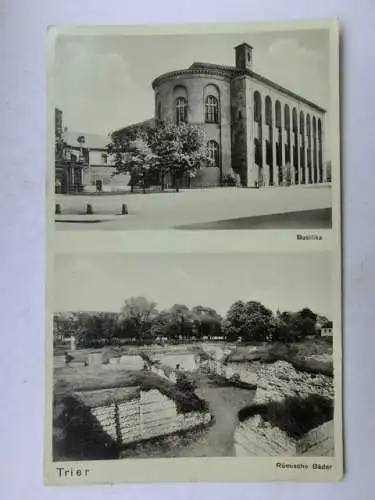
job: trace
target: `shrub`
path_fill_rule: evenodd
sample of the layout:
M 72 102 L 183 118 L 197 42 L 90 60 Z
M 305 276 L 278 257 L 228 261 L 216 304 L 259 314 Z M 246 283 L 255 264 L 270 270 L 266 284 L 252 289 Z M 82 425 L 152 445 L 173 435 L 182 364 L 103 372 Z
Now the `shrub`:
M 234 186 L 238 185 L 238 182 L 235 176 L 231 174 L 225 174 L 222 178 L 222 185 L 225 186 Z
M 238 417 L 240 421 L 244 421 L 256 415 L 260 415 L 265 421 L 285 432 L 290 437 L 298 439 L 312 429 L 319 426 L 333 418 L 333 403 L 330 399 L 317 395 L 311 395 L 306 398 L 288 398 L 281 402 L 272 402 L 268 404 L 252 405 L 239 410 Z

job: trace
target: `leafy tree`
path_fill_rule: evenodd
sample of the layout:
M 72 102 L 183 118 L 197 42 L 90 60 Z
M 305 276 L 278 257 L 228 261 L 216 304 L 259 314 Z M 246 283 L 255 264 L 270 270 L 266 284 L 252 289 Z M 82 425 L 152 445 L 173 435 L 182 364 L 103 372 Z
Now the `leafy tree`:
M 155 338 L 160 337 L 170 337 L 174 335 L 172 330 L 173 326 L 173 319 L 169 310 L 164 310 L 166 311 L 161 311 L 156 314 L 153 318 L 151 323 L 150 330 L 151 335 Z
M 317 315 L 308 308 L 304 308 L 304 309 L 292 314 L 287 324 L 287 327 L 292 338 L 296 340 L 303 338 L 309 335 L 315 335 L 317 326 Z
M 212 160 L 207 149 L 207 139 L 203 128 L 196 125 L 186 124 L 185 123 L 178 125 L 166 125 L 167 129 L 171 127 L 175 134 L 175 140 L 171 143 L 177 148 L 172 153 L 167 143 L 168 154 L 161 156 L 160 161 L 167 156 L 166 160 L 168 165 L 168 171 L 172 176 L 175 181 L 176 191 L 179 191 L 179 185 L 181 180 L 185 175 L 190 179 L 196 176 L 203 164 L 212 164 Z
M 152 151 L 145 136 L 138 135 L 135 140 L 130 142 L 128 151 L 125 158 L 125 163 L 127 171 L 130 173 L 132 190 L 134 190 L 134 185 L 141 180 L 144 192 L 147 185 L 147 177 L 149 172 L 157 167 L 158 163 L 157 156 Z
M 252 301 L 246 302 L 240 301 L 236 301 L 230 308 L 226 316 L 223 327 L 225 336 L 230 340 L 236 340 L 240 338 L 245 341 L 263 341 L 270 340 L 275 329 L 274 320 L 272 311 L 263 306 L 260 302 Z
M 147 176 L 145 173 L 150 170 L 150 166 L 149 162 L 151 159 L 150 155 L 152 152 L 147 147 L 152 129 L 149 125 L 134 125 L 119 131 L 113 132 L 110 136 L 110 142 L 107 146 L 107 152 L 111 159 L 116 169 L 114 175 L 118 174 L 129 173 L 131 177 L 131 190 L 134 191 L 135 184 L 141 180 L 145 181 Z M 142 169 L 142 155 L 147 164 Z
M 120 324 L 131 329 L 140 340 L 143 340 L 150 332 L 150 328 L 152 320 L 157 313 L 156 307 L 156 303 L 148 301 L 145 297 L 140 296 L 126 300 L 120 312 Z
M 111 142 L 108 146 L 108 153 L 113 156 L 116 173 L 129 172 L 132 176 L 145 178 L 145 174 L 151 170 L 157 174 L 163 190 L 165 176 L 170 173 L 178 192 L 181 179 L 186 176 L 190 179 L 196 175 L 203 164 L 213 164 L 207 148 L 207 139 L 203 128 L 197 125 L 185 124 L 159 123 L 157 127 L 144 126 L 125 129 L 125 130 L 111 135 Z
M 201 338 L 205 336 L 209 337 L 218 336 L 221 334 L 222 323 L 222 319 L 220 315 L 213 309 L 208 307 L 200 306 L 195 306 L 191 312 L 193 320 L 194 332 L 196 336 Z
M 170 328 L 173 333 L 172 334 L 173 337 L 189 337 L 192 333 L 192 325 L 193 327 L 192 315 L 189 309 L 186 305 L 179 304 L 175 304 L 169 311 L 170 317 Z

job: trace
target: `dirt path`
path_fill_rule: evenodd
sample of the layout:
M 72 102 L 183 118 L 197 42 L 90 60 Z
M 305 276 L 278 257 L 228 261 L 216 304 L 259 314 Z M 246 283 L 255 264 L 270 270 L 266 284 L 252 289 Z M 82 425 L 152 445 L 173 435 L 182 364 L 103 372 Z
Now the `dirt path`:
M 189 432 L 181 436 L 173 436 L 165 437 L 157 443 L 152 443 L 141 445 L 129 453 L 123 453 L 120 458 L 133 457 L 198 457 L 233 456 L 234 452 L 233 445 L 233 432 L 238 421 L 237 414 L 240 409 L 251 403 L 254 397 L 255 391 L 220 385 L 208 379 L 206 375 L 200 374 L 195 377 L 198 387 L 196 394 L 207 401 L 211 412 L 215 416 L 215 421 L 212 426 L 202 430 Z
M 199 387 L 196 392 L 199 397 L 207 401 L 210 407 L 211 412 L 215 418 L 214 424 L 199 437 L 188 445 L 176 450 L 175 456 L 184 457 L 203 457 L 226 456 L 233 456 L 233 434 L 235 427 L 238 422 L 237 415 L 239 410 L 245 406 L 251 403 L 254 397 L 255 391 L 228 386 L 220 386 L 209 380 L 206 376 L 200 375 L 197 380 Z

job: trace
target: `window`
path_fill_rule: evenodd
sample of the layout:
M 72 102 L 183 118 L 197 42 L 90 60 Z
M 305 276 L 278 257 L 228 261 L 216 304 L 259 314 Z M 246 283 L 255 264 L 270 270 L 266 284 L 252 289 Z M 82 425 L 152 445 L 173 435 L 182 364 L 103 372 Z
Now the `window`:
M 105 164 L 106 165 L 108 161 L 108 155 L 106 153 L 102 153 L 102 158 L 103 164 Z
M 210 95 L 206 97 L 205 108 L 205 118 L 206 122 L 214 123 L 218 123 L 219 116 L 218 109 L 218 102 L 217 98 L 211 95 Z
M 276 101 L 275 106 L 275 113 L 276 123 L 276 127 L 280 129 L 281 127 L 281 106 L 280 101 Z
M 262 166 L 262 152 L 261 143 L 256 137 L 254 140 L 254 150 L 255 156 L 254 161 L 255 159 L 255 164 L 259 166 Z
M 183 123 L 187 123 L 187 99 L 183 97 L 178 97 L 176 100 L 176 123 L 178 124 Z
M 213 140 L 212 140 L 207 143 L 208 154 L 210 158 L 213 162 L 213 166 L 218 167 L 219 167 L 219 146 L 217 142 Z
M 268 95 L 265 100 L 265 108 L 266 120 L 266 124 L 270 126 L 272 125 L 272 102 L 270 97 Z
M 284 110 L 284 125 L 285 129 L 289 131 L 290 129 L 290 115 L 289 106 L 286 104 L 285 103 Z
M 261 97 L 259 92 L 255 90 L 254 95 L 254 121 L 260 123 L 261 123 L 262 112 L 261 105 Z
M 304 114 L 301 110 L 300 115 L 300 126 L 301 142 L 304 143 L 305 122 L 304 118 Z
M 292 117 L 293 131 L 296 135 L 298 131 L 298 126 L 297 113 L 296 108 L 293 108 Z

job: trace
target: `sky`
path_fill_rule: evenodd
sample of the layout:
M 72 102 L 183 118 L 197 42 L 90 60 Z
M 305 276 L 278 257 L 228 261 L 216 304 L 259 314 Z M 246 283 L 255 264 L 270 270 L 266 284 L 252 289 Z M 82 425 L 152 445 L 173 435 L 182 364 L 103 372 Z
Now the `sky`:
M 156 302 L 159 310 L 168 308 L 177 303 L 185 304 L 189 307 L 201 305 L 215 308 L 223 316 L 233 302 L 240 299 L 245 301 L 254 300 L 262 302 L 267 308 L 294 311 L 307 307 L 317 313 L 332 317 L 332 289 L 331 285 L 332 271 L 330 253 L 273 253 L 173 254 L 71 254 L 57 254 L 55 258 L 54 293 L 53 299 L 55 312 L 74 311 L 109 311 L 118 312 L 126 299 L 138 296 L 144 296 L 149 300 Z
M 64 125 L 73 131 L 106 135 L 117 129 L 152 117 L 154 112 L 154 94 L 151 86 L 152 80 L 164 72 L 187 68 L 195 61 L 234 65 L 234 46 L 247 41 L 253 48 L 253 70 L 325 108 L 329 102 L 329 47 L 328 32 L 323 30 L 305 30 L 238 34 L 182 35 L 115 36 L 103 35 L 60 35 L 56 44 L 55 62 L 54 105 L 63 111 Z

